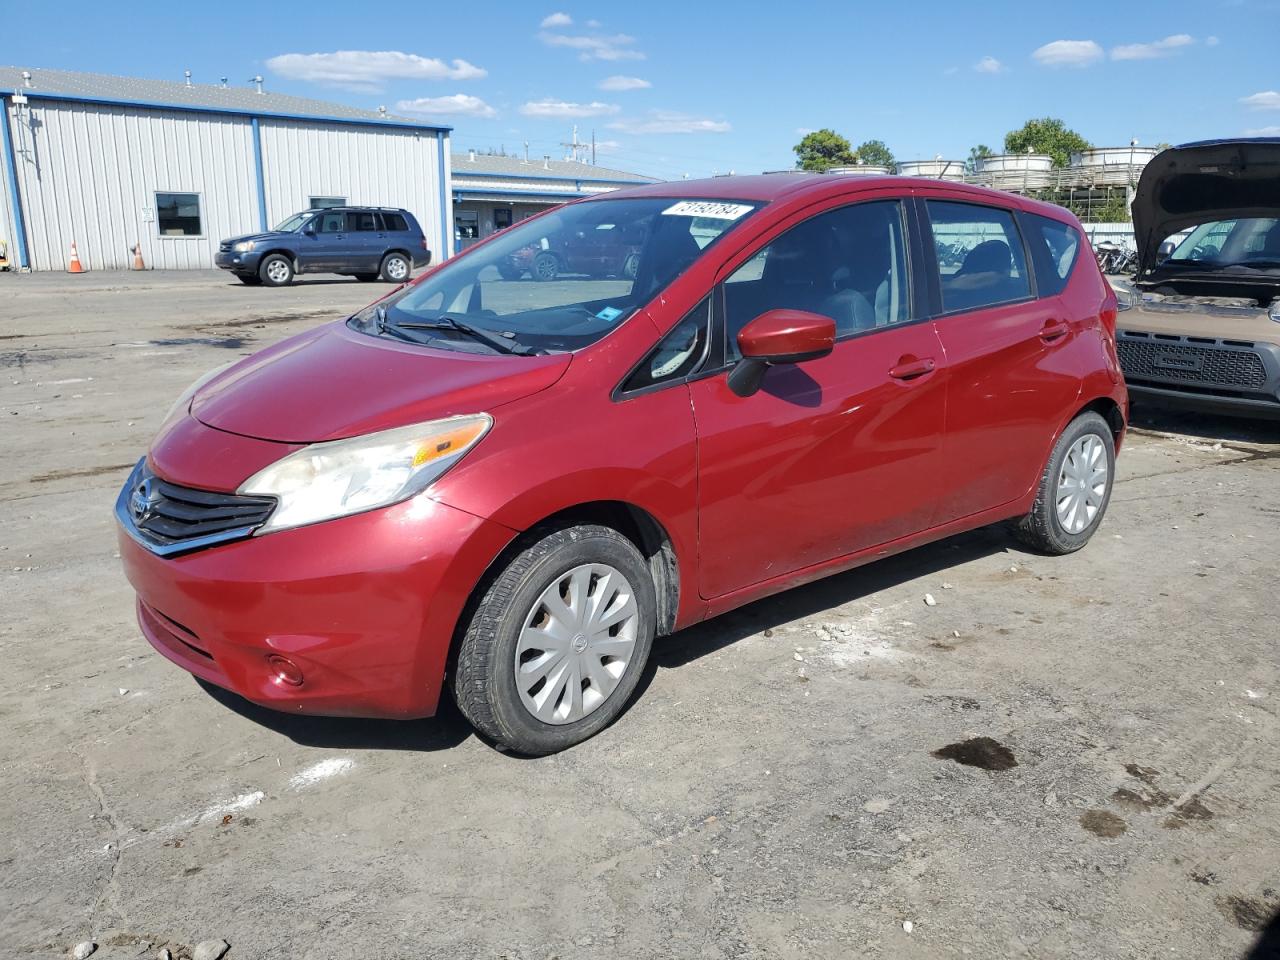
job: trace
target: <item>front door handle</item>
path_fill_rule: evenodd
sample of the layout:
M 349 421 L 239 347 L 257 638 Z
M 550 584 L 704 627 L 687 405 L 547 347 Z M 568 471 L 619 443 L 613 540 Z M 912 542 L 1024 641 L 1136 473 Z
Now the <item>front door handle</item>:
M 889 370 L 889 376 L 900 381 L 909 381 L 917 379 L 933 372 L 935 368 L 935 361 L 931 358 L 902 357 L 897 364 Z
M 1070 329 L 1068 324 L 1064 321 L 1051 319 L 1045 323 L 1040 332 L 1040 336 L 1043 341 L 1047 343 L 1053 342 L 1067 335 Z

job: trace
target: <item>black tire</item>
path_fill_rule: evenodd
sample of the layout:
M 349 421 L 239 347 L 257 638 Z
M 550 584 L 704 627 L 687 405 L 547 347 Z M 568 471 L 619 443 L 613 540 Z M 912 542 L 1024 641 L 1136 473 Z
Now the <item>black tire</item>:
M 242 284 L 253 286 L 261 285 L 263 281 L 257 274 L 235 274 Z
M 398 251 L 392 251 L 383 257 L 378 275 L 385 281 L 392 283 L 402 283 L 410 279 L 412 268 L 412 262 L 408 256 Z
M 272 254 L 263 259 L 259 267 L 258 276 L 262 283 L 268 286 L 278 287 L 292 284 L 295 274 L 293 263 L 289 258 L 281 254 Z
M 656 618 L 656 599 L 650 567 L 635 546 L 615 530 L 598 525 L 583 525 L 543 534 L 518 553 L 489 585 L 471 613 L 460 642 L 452 684 L 457 706 L 479 732 L 506 748 L 527 755 L 543 755 L 560 751 L 596 735 L 622 713 L 636 688 L 652 647 Z M 637 633 L 631 658 L 613 691 L 595 709 L 576 721 L 556 725 L 539 719 L 523 704 L 515 677 L 517 643 L 526 618 L 546 589 L 567 572 L 587 563 L 606 563 L 626 577 L 637 606 Z
M 353 275 L 358 280 L 362 282 L 373 282 L 379 279 L 379 273 L 358 273 Z
M 552 253 L 544 251 L 535 256 L 531 264 L 530 273 L 535 280 L 543 282 L 555 280 L 558 276 L 560 268 L 557 257 Z
M 1070 423 L 1055 443 L 1038 485 L 1036 499 L 1031 511 L 1014 523 L 1014 535 L 1031 548 L 1048 555 L 1064 555 L 1080 549 L 1087 543 L 1101 523 L 1106 511 L 1114 485 L 1115 471 L 1115 437 L 1107 421 L 1096 412 L 1089 411 L 1081 414 Z M 1057 503 L 1058 486 L 1065 462 L 1073 447 L 1090 434 L 1101 440 L 1107 467 L 1106 488 L 1095 515 L 1081 531 L 1072 534 L 1065 528 L 1058 516 Z
M 640 255 L 633 253 L 626 257 L 623 263 L 622 271 L 622 275 L 625 279 L 634 280 L 638 272 L 640 260 Z

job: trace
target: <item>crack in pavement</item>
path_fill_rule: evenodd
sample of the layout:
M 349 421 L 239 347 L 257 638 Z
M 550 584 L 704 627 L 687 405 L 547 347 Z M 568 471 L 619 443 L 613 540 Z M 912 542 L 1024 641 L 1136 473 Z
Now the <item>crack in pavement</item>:
M 130 920 L 122 905 L 122 896 L 118 878 L 123 849 L 121 841 L 127 832 L 106 797 L 98 782 L 96 768 L 86 755 L 71 747 L 71 752 L 80 760 L 83 770 L 83 779 L 98 803 L 100 815 L 110 824 L 112 837 L 105 848 L 111 859 L 106 881 L 100 888 L 93 905 L 90 918 L 92 927 L 99 927 L 98 919 L 105 905 L 110 911 L 110 915 L 118 917 L 127 926 Z

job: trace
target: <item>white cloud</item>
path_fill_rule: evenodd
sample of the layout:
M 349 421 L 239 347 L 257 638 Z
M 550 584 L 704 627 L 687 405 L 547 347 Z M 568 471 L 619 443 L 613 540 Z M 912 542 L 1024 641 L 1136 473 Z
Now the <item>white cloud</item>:
M 556 12 L 544 17 L 540 24 L 543 29 L 547 28 L 568 26 L 573 23 L 572 17 L 565 13 L 561 12 Z
M 451 116 L 467 116 L 481 118 L 488 118 L 496 116 L 496 110 L 480 98 L 463 93 L 433 98 L 421 98 L 398 101 L 395 106 L 397 112 L 411 115 L 428 117 Z
M 374 92 L 382 89 L 386 81 L 396 79 L 437 80 L 469 80 L 486 77 L 487 71 L 461 59 L 454 59 L 447 63 L 439 58 L 428 58 L 398 51 L 368 51 L 346 50 L 327 53 L 292 53 L 275 56 L 266 61 L 268 68 L 279 75 L 314 83 L 365 92 Z
M 810 133 L 814 132 L 812 128 L 799 127 L 795 129 L 795 133 L 800 136 L 806 136 Z
M 635 41 L 633 37 L 624 34 L 606 35 L 572 35 L 544 32 L 538 35 L 544 44 L 555 47 L 563 47 L 579 51 L 579 59 L 586 61 L 595 60 L 607 61 L 634 60 L 645 60 L 645 54 L 630 47 Z
M 1263 127 L 1250 129 L 1245 130 L 1245 136 L 1252 137 L 1280 137 L 1280 125 L 1272 125 Z
M 1166 57 L 1174 54 L 1195 42 L 1192 36 L 1185 34 L 1169 35 L 1161 40 L 1147 43 L 1135 43 L 1113 47 L 1110 55 L 1113 60 L 1142 60 Z
M 618 153 L 622 148 L 622 144 L 616 140 L 600 140 L 595 143 L 595 148 L 598 153 Z
M 598 29 L 602 27 L 602 24 L 599 20 L 593 19 L 586 21 L 586 26 L 590 29 Z
M 1210 47 L 1216 47 L 1221 42 L 1217 36 L 1210 35 L 1212 36 L 1207 37 L 1205 41 L 1206 45 Z
M 651 110 L 644 117 L 634 118 L 626 118 L 610 123 L 608 128 L 634 134 L 726 133 L 732 129 L 728 122 L 699 118 L 675 111 Z
M 1006 69 L 1002 63 L 996 58 L 988 55 L 981 58 L 973 67 L 976 72 L 988 74 L 998 74 Z
M 1241 103 L 1255 110 L 1280 110 L 1280 91 L 1271 90 L 1256 93 L 1240 99 Z
M 652 84 L 648 81 L 641 78 L 621 75 L 615 75 L 607 78 L 599 84 L 599 89 L 609 91 L 627 91 L 650 88 Z
M 541 100 L 527 102 L 520 107 L 520 112 L 526 116 L 560 118 L 577 118 L 592 117 L 616 114 L 620 109 L 617 105 L 595 101 L 588 103 L 581 103 L 561 101 L 546 98 Z
M 1053 67 L 1084 67 L 1092 64 L 1103 58 L 1103 50 L 1094 40 L 1057 40 L 1041 46 L 1033 52 L 1032 57 L 1042 65 Z

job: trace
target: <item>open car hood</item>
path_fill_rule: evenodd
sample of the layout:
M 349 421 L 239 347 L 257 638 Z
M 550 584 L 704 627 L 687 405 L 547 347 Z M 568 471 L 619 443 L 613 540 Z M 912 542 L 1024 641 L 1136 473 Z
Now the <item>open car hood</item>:
M 1159 244 L 1171 234 L 1209 221 L 1280 216 L 1280 137 L 1195 142 L 1167 149 L 1150 161 L 1143 170 L 1131 208 L 1138 254 L 1138 276 L 1146 275 L 1156 266 Z

